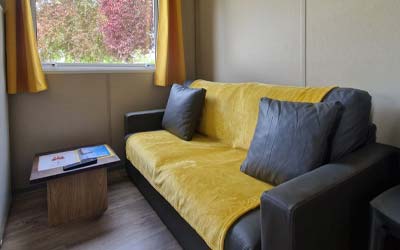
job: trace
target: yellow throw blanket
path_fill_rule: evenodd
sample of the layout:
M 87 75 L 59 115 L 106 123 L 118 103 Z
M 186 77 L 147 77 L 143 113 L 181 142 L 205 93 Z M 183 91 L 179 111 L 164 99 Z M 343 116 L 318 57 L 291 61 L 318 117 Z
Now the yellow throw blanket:
M 192 141 L 184 141 L 166 131 L 152 131 L 133 135 L 128 139 L 126 148 L 127 158 L 153 186 L 197 232 L 205 241 L 211 249 L 223 249 L 224 238 L 228 229 L 240 216 L 259 205 L 260 196 L 263 192 L 274 187 L 240 172 L 240 166 L 246 156 L 246 151 L 232 148 L 219 142 L 200 135 L 195 135 Z
M 220 83 L 198 80 L 192 83 L 191 87 L 198 88 L 203 88 L 207 90 L 206 94 L 206 98 L 201 121 L 199 128 L 200 133 L 220 140 L 225 143 L 235 148 L 240 148 L 248 150 L 256 126 L 260 99 L 266 97 L 283 101 L 302 102 L 309 102 L 313 103 L 320 102 L 328 92 L 334 88 L 333 86 L 327 87 L 303 87 L 276 85 L 257 83 Z
M 297 101 L 319 102 L 333 88 L 302 88 L 255 84 L 221 84 L 198 81 L 193 86 L 207 88 L 206 104 L 199 131 L 205 135 L 196 134 L 192 141 L 184 141 L 166 131 L 156 131 L 140 133 L 133 135 L 128 139 L 126 147 L 127 158 L 141 173 L 149 182 L 201 236 L 211 249 L 223 250 L 225 236 L 231 225 L 241 216 L 249 211 L 258 207 L 262 193 L 273 188 L 270 184 L 260 181 L 241 172 L 240 167 L 247 154 L 247 149 L 253 135 L 257 119 L 259 98 L 263 96 L 284 100 Z M 230 124 L 225 127 L 224 123 Z

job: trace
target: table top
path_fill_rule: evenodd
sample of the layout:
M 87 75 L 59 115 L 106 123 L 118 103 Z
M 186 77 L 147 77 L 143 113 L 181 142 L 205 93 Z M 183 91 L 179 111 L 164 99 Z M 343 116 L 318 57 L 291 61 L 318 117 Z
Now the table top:
M 68 175 L 76 174 L 81 172 L 108 167 L 113 167 L 120 163 L 120 159 L 109 145 L 105 144 L 111 151 L 111 156 L 98 158 L 98 163 L 67 171 L 64 171 L 62 167 L 39 171 L 38 168 L 39 158 L 40 156 L 65 151 L 78 149 L 83 146 L 78 147 L 63 149 L 44 153 L 36 154 L 33 160 L 33 162 L 30 179 L 30 183 L 37 183 L 47 181 L 47 180 L 62 177 Z M 88 145 L 82 147 L 97 146 L 95 145 Z
M 400 185 L 398 185 L 384 192 L 373 200 L 371 203 L 371 206 L 387 217 L 390 220 L 398 225 L 400 225 Z

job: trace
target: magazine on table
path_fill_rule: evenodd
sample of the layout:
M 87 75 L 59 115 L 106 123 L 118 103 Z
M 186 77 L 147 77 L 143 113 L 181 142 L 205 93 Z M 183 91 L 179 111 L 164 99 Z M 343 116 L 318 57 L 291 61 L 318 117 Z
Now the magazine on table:
M 107 145 L 96 145 L 98 146 L 83 147 L 75 150 L 71 150 L 62 152 L 39 156 L 38 171 L 42 171 L 66 166 L 80 162 L 83 160 L 91 158 L 98 158 L 96 159 L 113 156 L 115 154 L 111 150 Z

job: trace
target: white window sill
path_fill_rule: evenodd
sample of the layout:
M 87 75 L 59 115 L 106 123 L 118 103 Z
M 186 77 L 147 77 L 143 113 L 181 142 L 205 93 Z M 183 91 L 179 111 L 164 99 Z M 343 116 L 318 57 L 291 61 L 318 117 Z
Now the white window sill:
M 80 65 L 59 65 L 43 64 L 42 67 L 44 73 L 47 74 L 100 74 L 129 73 L 154 73 L 155 69 L 154 65 L 146 66 L 123 66 L 119 65 L 117 66 L 113 66 L 105 65 L 107 66 L 95 65 L 88 66 Z

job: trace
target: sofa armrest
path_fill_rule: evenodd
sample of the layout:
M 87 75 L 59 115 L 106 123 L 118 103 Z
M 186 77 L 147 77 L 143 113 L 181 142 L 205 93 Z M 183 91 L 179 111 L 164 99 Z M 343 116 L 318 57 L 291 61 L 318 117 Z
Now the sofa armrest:
M 262 250 L 326 250 L 367 249 L 369 221 L 369 202 L 377 195 L 400 181 L 399 152 L 396 148 L 380 144 L 373 143 L 345 157 L 339 161 L 322 166 L 317 169 L 278 186 L 271 190 L 264 193 L 261 198 L 261 216 Z
M 155 110 L 151 110 L 138 112 L 133 112 L 125 114 L 125 137 L 131 134 L 139 132 L 151 131 L 158 130 L 162 129 L 162 121 L 164 113 L 164 109 L 159 109 Z

